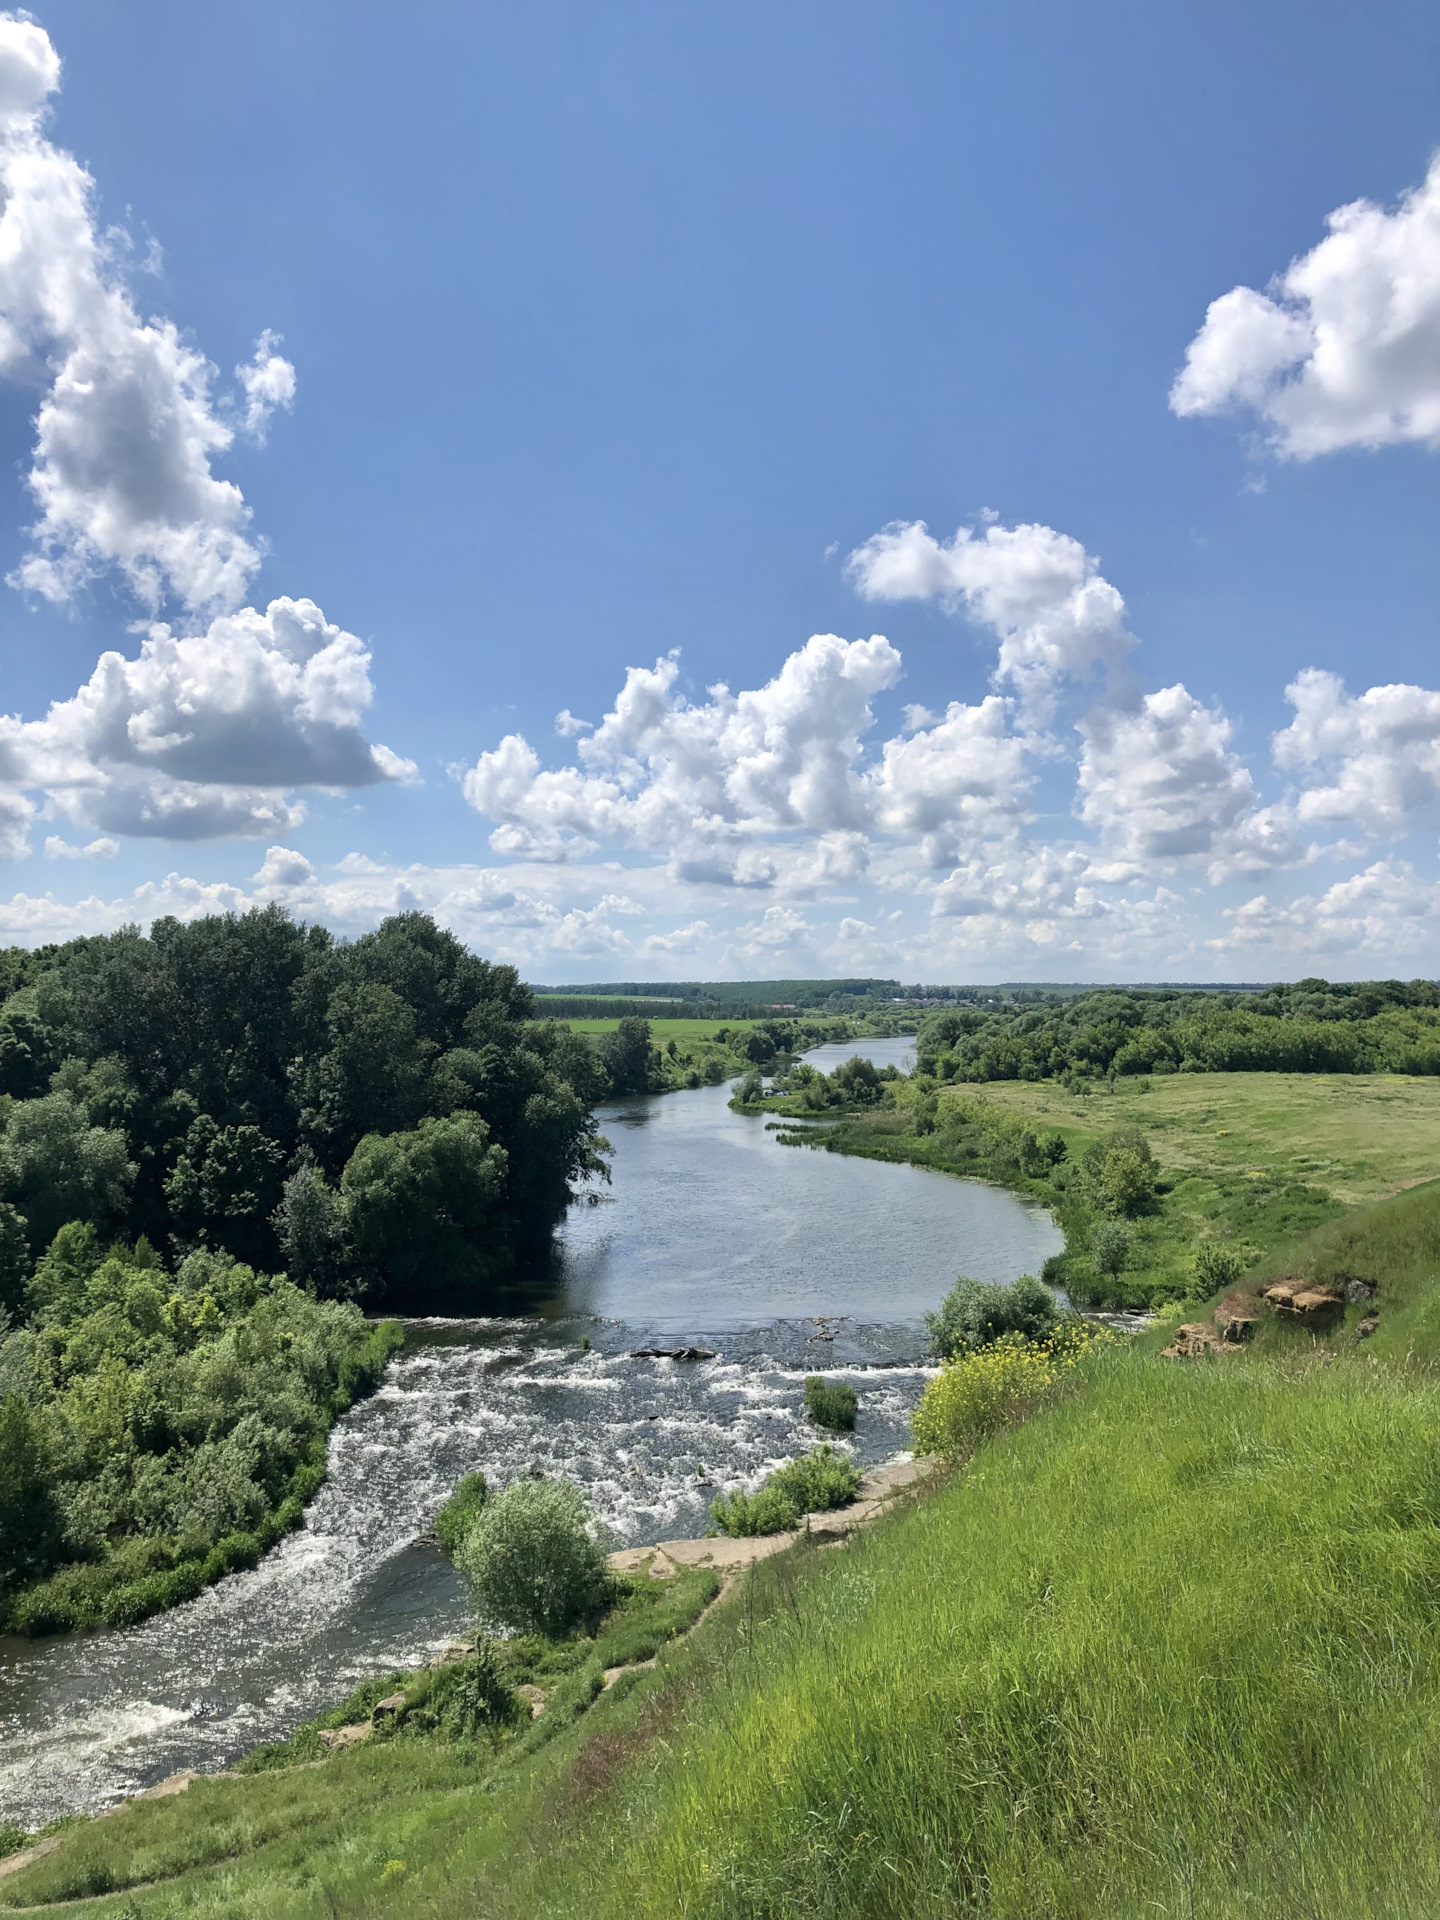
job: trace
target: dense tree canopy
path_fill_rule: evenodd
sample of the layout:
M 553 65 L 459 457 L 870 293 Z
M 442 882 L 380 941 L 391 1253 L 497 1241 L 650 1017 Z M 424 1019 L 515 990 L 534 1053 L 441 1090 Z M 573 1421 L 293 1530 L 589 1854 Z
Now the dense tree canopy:
M 1104 989 L 1046 1006 L 1018 1005 L 996 1009 L 961 1006 L 938 1009 L 925 1018 L 916 1041 L 919 1070 L 945 1080 L 974 1081 L 1057 1078 L 1082 1081 L 1114 1074 L 1233 1071 L 1440 1073 L 1440 991 L 1432 981 L 1342 983 L 1310 979 L 1252 994 Z
M 284 1267 L 314 1291 L 383 1303 L 386 1309 L 477 1309 L 488 1284 L 546 1240 L 579 1181 L 604 1170 L 592 1104 L 610 1085 L 604 1062 L 581 1037 L 532 1019 L 532 998 L 513 968 L 486 963 L 423 914 L 401 914 L 350 944 L 271 907 L 184 923 L 174 919 L 41 951 L 0 954 L 0 1166 L 0 1301 L 19 1305 L 25 1274 L 69 1220 L 89 1224 L 102 1236 L 143 1234 L 170 1266 L 197 1249 L 221 1250 L 264 1271 Z M 641 1071 L 648 1060 L 648 1032 L 635 1052 Z

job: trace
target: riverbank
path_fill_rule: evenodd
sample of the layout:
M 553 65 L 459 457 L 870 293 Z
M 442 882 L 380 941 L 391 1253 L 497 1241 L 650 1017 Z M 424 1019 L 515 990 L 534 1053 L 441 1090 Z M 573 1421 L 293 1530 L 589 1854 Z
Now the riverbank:
M 1195 1263 L 1202 1248 L 1232 1256 L 1242 1270 L 1353 1205 L 1395 1194 L 1440 1166 L 1440 1079 L 1245 1073 L 1130 1078 L 1080 1094 L 1048 1082 L 938 1088 L 922 1076 L 888 1084 L 881 1104 L 830 1113 L 811 1111 L 797 1094 L 768 1098 L 750 1111 L 767 1113 L 785 1141 L 858 1157 L 922 1166 L 999 1185 L 1048 1207 L 1065 1232 L 1065 1253 L 1047 1264 L 1044 1276 L 1084 1305 L 1131 1311 L 1207 1295 L 1211 1288 Z M 1137 1135 L 1154 1156 L 1156 1179 L 1130 1211 L 1118 1214 L 1098 1199 L 1083 1169 L 1087 1153 Z M 1112 1221 L 1109 1273 L 1097 1260 L 1097 1230 Z M 1064 1142 L 1064 1158 L 1051 1161 L 1038 1149 L 1049 1138 Z
M 983 1914 L 1002 1920 L 1139 1920 L 1142 1914 L 1218 1920 L 1428 1919 L 1440 1900 L 1440 1785 L 1426 1759 L 1440 1738 L 1440 1675 L 1430 1657 L 1440 1541 L 1432 1462 L 1440 1391 L 1440 1184 L 1339 1219 L 1273 1256 L 1275 1268 L 1320 1282 L 1342 1269 L 1376 1289 L 1316 1329 L 1271 1312 L 1251 1351 L 1191 1364 L 1153 1352 L 1174 1326 L 1097 1357 L 1083 1389 L 981 1448 L 971 1463 L 835 1550 L 803 1537 L 747 1572 L 696 1629 L 622 1676 L 501 1780 L 399 1741 L 360 1744 L 311 1769 L 208 1782 L 68 1835 L 51 1857 L 0 1883 L 0 1910 L 90 1894 L 65 1910 L 113 1920 L 320 1920 L 567 1916 L 724 1920 Z M 1377 1332 L 1355 1344 L 1362 1318 L 1378 1314 Z

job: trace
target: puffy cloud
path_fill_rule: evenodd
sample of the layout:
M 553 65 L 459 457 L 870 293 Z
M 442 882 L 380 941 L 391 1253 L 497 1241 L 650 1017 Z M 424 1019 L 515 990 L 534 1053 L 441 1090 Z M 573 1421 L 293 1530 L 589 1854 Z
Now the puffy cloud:
M 963 527 L 948 542 L 935 539 L 923 521 L 892 523 L 850 554 L 845 570 L 862 597 L 871 600 L 931 599 L 987 625 L 1001 637 L 994 682 L 1015 687 L 1027 718 L 1037 725 L 1049 724 L 1062 681 L 1086 679 L 1097 665 L 1113 673 L 1122 666 L 1135 642 L 1124 626 L 1124 600 L 1078 541 L 1041 524 L 1022 524 L 1011 529 L 992 522 L 980 534 Z
M 22 791 L 0 787 L 0 861 L 10 861 L 24 858 L 30 851 L 29 830 L 35 811 L 33 804 Z
M 1276 764 L 1297 776 L 1302 787 L 1295 804 L 1299 819 L 1319 824 L 1353 823 L 1369 834 L 1398 835 L 1435 818 L 1440 789 L 1440 693 L 1405 684 L 1377 686 L 1352 699 L 1338 675 L 1311 668 L 1300 673 L 1286 691 L 1296 718 L 1273 738 Z
M 66 860 L 93 859 L 107 859 L 115 857 L 120 851 L 118 840 L 107 837 L 97 838 L 81 848 L 67 842 L 61 836 L 51 835 L 45 839 L 44 848 L 46 858 Z
M 925 865 L 951 864 L 961 857 L 962 848 L 1016 821 L 1031 780 L 1025 769 L 1024 744 L 1009 732 L 1009 702 L 992 695 L 976 706 L 952 702 L 944 718 L 884 744 L 880 765 L 870 777 L 878 827 L 892 835 L 918 842 Z
M 1393 214 L 1362 198 L 1328 215 L 1328 236 L 1279 275 L 1265 294 L 1239 286 L 1212 303 L 1170 395 L 1171 408 L 1183 417 L 1247 408 L 1266 422 L 1270 444 L 1282 455 L 1302 459 L 1338 449 L 1412 442 L 1440 445 L 1440 161 L 1437 155 L 1423 184 L 1405 194 Z
M 1278 902 L 1262 894 L 1225 913 L 1227 932 L 1207 943 L 1214 953 L 1260 948 L 1280 959 L 1321 961 L 1326 955 L 1369 956 L 1390 968 L 1407 955 L 1432 956 L 1440 917 L 1440 883 L 1422 878 L 1408 862 L 1382 861 L 1337 882 L 1321 893 Z
M 1132 705 L 1095 710 L 1080 723 L 1083 742 L 1079 770 L 1080 818 L 1100 832 L 1102 849 L 1095 876 L 1110 882 L 1133 879 L 1160 870 L 1205 861 L 1215 882 L 1230 873 L 1292 862 L 1301 856 L 1282 810 L 1261 808 L 1251 774 L 1230 747 L 1232 723 L 1178 684 L 1144 696 Z
M 231 445 L 234 430 L 211 395 L 215 369 L 165 318 L 142 319 L 120 272 L 116 241 L 96 228 L 92 179 L 72 156 L 42 134 L 47 99 L 59 84 L 59 61 L 44 31 L 23 16 L 0 17 L 0 373 L 43 389 L 29 484 L 41 510 L 30 548 L 11 582 L 54 601 L 66 601 L 87 581 L 113 566 L 152 612 L 170 595 L 191 608 L 234 607 L 261 560 L 264 548 L 248 531 L 250 515 L 239 489 L 211 473 L 211 458 Z M 294 373 L 266 334 L 252 363 L 240 371 L 247 428 L 260 434 L 271 410 L 294 397 Z
M 871 800 L 858 766 L 862 736 L 874 722 L 870 701 L 899 677 L 900 656 L 882 637 L 850 642 L 822 634 L 808 641 L 763 688 L 734 695 L 723 684 L 710 688 L 708 702 L 693 705 L 677 692 L 678 657 L 674 652 L 649 669 L 631 668 L 613 708 L 577 749 L 581 766 L 544 771 L 534 750 L 520 735 L 509 735 L 464 775 L 463 792 L 471 805 L 498 823 L 490 842 L 497 852 L 559 860 L 602 841 L 666 854 L 677 877 L 742 885 L 768 883 L 776 870 L 763 842 L 787 834 L 824 836 L 864 831 Z
M 276 409 L 292 407 L 296 389 L 295 369 L 289 361 L 275 351 L 282 337 L 266 328 L 258 339 L 252 360 L 236 367 L 235 376 L 246 396 L 244 431 L 263 445 L 270 417 Z
M 102 656 L 89 682 L 40 721 L 0 720 L 0 776 L 20 787 L 39 788 L 75 823 L 97 831 L 187 839 L 226 834 L 283 833 L 304 816 L 285 796 L 294 787 L 351 788 L 414 776 L 414 765 L 365 739 L 362 722 L 372 695 L 368 654 L 359 639 L 330 622 L 309 600 L 276 599 L 263 614 L 253 609 L 218 617 L 200 634 L 178 637 L 167 625 L 154 625 L 134 661 L 114 652 Z

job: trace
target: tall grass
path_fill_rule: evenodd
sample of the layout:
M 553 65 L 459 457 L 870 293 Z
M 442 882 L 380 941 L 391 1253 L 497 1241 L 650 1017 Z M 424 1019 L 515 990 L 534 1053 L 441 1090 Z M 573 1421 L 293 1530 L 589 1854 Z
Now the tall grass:
M 1274 1916 L 1431 1916 L 1440 1906 L 1440 1392 L 1366 1367 L 1282 1371 L 1239 1360 L 1188 1370 L 1113 1352 L 1093 1360 L 1094 1386 L 996 1441 L 936 1496 L 837 1559 L 819 1554 L 783 1596 L 766 1572 L 776 1604 L 727 1646 L 653 1766 L 627 1776 L 598 1853 L 576 1848 L 536 1910 L 638 1916 L 951 1916 Z

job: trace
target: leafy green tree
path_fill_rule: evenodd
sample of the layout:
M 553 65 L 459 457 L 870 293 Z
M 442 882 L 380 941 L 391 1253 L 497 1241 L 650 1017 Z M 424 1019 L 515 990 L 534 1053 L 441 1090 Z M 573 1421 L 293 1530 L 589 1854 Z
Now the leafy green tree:
M 413 1131 L 365 1137 L 343 1171 L 342 1191 L 349 1208 L 349 1231 L 357 1269 L 365 1284 L 377 1293 L 390 1289 L 410 1301 L 476 1307 L 486 1284 L 506 1269 L 512 1259 L 509 1226 L 503 1203 L 508 1158 L 478 1114 L 462 1113 L 446 1119 L 426 1119 Z
M 80 1219 L 104 1228 L 120 1220 L 137 1169 L 128 1156 L 125 1134 L 117 1129 L 92 1128 L 84 1106 L 69 1094 L 55 1093 L 14 1106 L 0 1140 L 0 1193 L 24 1214 L 31 1243 L 46 1245 L 66 1221 Z
M 54 1562 L 59 1546 L 60 1521 L 52 1493 L 52 1477 L 37 1418 L 20 1393 L 11 1392 L 0 1407 L 0 1588 L 43 1573 Z
M 306 1162 L 284 1183 L 281 1202 L 272 1219 L 290 1280 L 321 1298 L 347 1298 L 357 1287 L 349 1229 L 349 1202 L 345 1195 L 330 1186 L 319 1166 Z
M 23 1304 L 26 1285 L 31 1269 L 31 1252 L 26 1223 L 14 1205 L 0 1201 L 0 1314 L 17 1311 Z
M 643 1019 L 627 1017 L 621 1019 L 616 1030 L 605 1037 L 600 1050 L 613 1093 L 647 1093 L 658 1081 L 658 1050 L 652 1047 L 649 1022 Z
M 365 1134 L 403 1131 L 413 1126 L 425 1110 L 432 1045 L 419 1038 L 414 1010 L 390 987 L 381 983 L 345 983 L 332 994 L 326 1014 L 328 1048 L 303 1075 L 301 1127 L 325 1166 L 332 1172 L 343 1166 Z
M 1058 1311 L 1051 1291 L 1032 1276 L 1022 1275 L 1009 1286 L 974 1281 L 962 1276 L 943 1300 L 938 1311 L 923 1316 L 930 1335 L 930 1351 L 944 1360 L 989 1344 L 1005 1335 L 1017 1333 L 1034 1342 L 1046 1338 L 1057 1325 Z
M 225 1247 L 238 1257 L 264 1261 L 271 1243 L 270 1217 L 280 1199 L 283 1156 L 280 1147 L 256 1126 L 222 1127 L 202 1113 L 187 1132 L 185 1148 L 164 1186 L 174 1229 L 183 1240 L 204 1240 Z
M 40 1017 L 37 988 L 26 986 L 10 996 L 0 1010 L 0 1092 L 24 1099 L 43 1092 L 50 1073 L 58 1063 L 55 1036 Z

